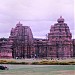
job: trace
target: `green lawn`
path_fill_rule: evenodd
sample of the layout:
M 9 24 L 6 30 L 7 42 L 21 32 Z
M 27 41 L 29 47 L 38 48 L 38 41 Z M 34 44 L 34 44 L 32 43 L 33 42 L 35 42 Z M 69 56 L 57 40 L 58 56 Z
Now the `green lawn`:
M 74 73 L 75 67 L 74 69 L 75 65 L 5 65 L 9 67 L 9 70 L 5 70 L 5 71 L 0 70 L 0 75 L 74 75 Z

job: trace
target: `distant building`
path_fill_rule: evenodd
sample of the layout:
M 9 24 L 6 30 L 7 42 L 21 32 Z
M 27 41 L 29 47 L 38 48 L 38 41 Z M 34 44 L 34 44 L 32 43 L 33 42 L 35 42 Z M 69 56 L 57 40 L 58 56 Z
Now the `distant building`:
M 73 41 L 73 57 L 75 57 L 75 39 L 73 39 L 72 43 Z
M 0 58 L 12 58 L 12 50 L 11 48 L 12 44 L 10 40 L 9 42 L 9 40 L 5 38 L 1 38 L 0 41 Z
M 34 39 L 34 45 L 36 58 L 42 58 L 47 57 L 47 52 L 48 54 L 47 49 L 48 51 L 47 39 L 36 39 L 38 38 Z

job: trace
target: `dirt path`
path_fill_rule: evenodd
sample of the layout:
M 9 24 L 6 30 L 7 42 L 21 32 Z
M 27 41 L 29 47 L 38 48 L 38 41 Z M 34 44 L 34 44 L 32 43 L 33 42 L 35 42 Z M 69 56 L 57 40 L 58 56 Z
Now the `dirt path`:
M 75 71 L 73 70 L 66 70 L 62 71 L 56 71 L 56 75 L 75 75 Z

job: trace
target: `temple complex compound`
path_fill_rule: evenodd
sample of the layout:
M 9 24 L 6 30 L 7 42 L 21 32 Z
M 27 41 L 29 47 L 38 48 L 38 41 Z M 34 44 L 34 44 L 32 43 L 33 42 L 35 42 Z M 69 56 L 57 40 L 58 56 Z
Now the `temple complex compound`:
M 19 59 L 24 58 L 48 58 L 52 59 L 57 58 L 61 59 L 66 58 L 70 58 L 75 57 L 75 39 L 72 39 L 72 35 L 68 26 L 64 21 L 65 21 L 62 17 L 61 15 L 59 19 L 57 19 L 57 23 L 56 23 L 53 25 L 51 25 L 50 30 L 50 32 L 48 34 L 48 38 L 44 39 L 37 38 L 33 38 L 33 35 L 30 27 L 28 26 L 24 26 L 19 22 L 20 23 L 16 24 L 16 27 L 11 29 L 10 35 L 9 38 L 5 39 L 7 40 L 3 39 L 0 39 L 0 58 L 21 58 Z

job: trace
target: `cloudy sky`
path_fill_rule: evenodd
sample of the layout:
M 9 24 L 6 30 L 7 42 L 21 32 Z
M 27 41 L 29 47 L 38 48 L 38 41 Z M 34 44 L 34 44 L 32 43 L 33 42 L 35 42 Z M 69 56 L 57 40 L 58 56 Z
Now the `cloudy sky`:
M 14 28 L 19 21 L 24 25 L 29 26 L 30 26 L 30 27 L 32 30 L 32 32 L 35 38 L 36 37 L 45 38 L 47 33 L 51 32 L 48 30 L 50 30 L 50 26 L 57 22 L 57 20 L 60 16 L 64 16 L 62 17 L 66 20 L 65 21 L 68 25 L 73 36 L 72 38 L 75 38 L 75 32 L 74 28 L 75 30 L 74 23 L 74 0 L 0 0 L 0 37 L 9 37 L 11 28 L 13 27 Z

